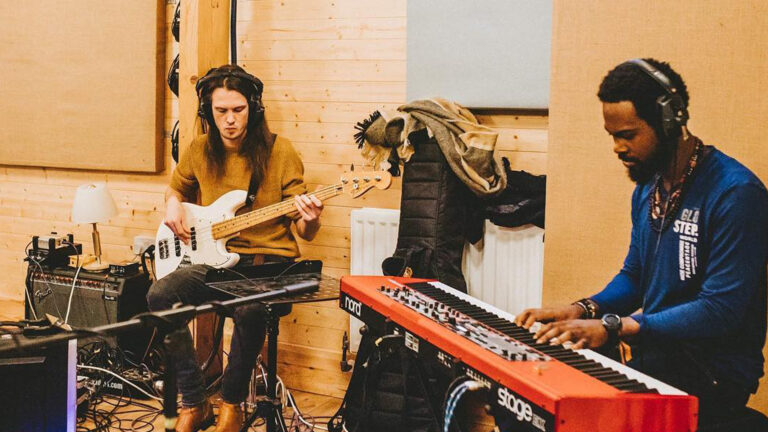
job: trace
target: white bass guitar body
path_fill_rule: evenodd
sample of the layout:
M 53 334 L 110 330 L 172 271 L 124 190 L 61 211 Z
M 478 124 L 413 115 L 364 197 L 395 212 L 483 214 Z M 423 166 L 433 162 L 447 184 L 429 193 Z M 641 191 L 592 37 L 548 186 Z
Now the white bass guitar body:
M 182 203 L 186 216 L 186 221 L 191 232 L 191 239 L 187 245 L 176 237 L 169 227 L 164 224 L 159 225 L 155 241 L 155 275 L 158 280 L 177 269 L 184 261 L 194 264 L 206 264 L 219 268 L 229 268 L 235 266 L 239 261 L 239 254 L 228 252 L 226 248 L 226 242 L 238 233 L 214 240 L 213 233 L 213 227 L 215 223 L 233 219 L 236 211 L 244 205 L 247 194 L 245 190 L 233 190 L 223 195 L 209 206 L 201 206 L 189 203 Z

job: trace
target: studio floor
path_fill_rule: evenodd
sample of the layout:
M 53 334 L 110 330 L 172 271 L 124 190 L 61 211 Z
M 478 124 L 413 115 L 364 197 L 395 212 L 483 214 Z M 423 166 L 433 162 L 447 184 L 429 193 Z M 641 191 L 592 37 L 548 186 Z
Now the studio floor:
M 113 432 L 159 432 L 164 430 L 163 418 L 160 413 L 161 403 L 154 401 L 139 401 L 140 405 L 120 403 L 116 398 L 108 397 L 96 406 L 97 411 L 110 414 L 111 425 L 106 428 L 97 430 Z M 284 377 L 295 400 L 305 419 L 320 426 L 314 430 L 322 430 L 327 422 L 329 416 L 333 415 L 338 409 L 342 401 L 337 397 L 302 391 L 290 388 L 290 377 Z M 493 429 L 493 420 L 483 412 L 482 402 L 469 399 L 459 414 L 459 418 L 470 419 L 470 430 L 474 432 L 487 431 Z M 23 303 L 6 300 L 0 300 L 0 320 L 17 320 L 23 318 Z M 299 429 L 291 429 L 291 432 L 300 432 L 313 430 L 308 426 L 299 424 L 298 419 L 294 419 L 294 411 L 290 408 L 285 408 L 284 417 L 288 426 L 293 422 Z M 96 430 L 97 426 L 91 418 L 78 424 L 78 431 Z M 250 430 L 262 432 L 266 430 L 264 426 L 256 426 Z M 229 335 L 225 333 L 224 343 L 228 344 Z M 210 427 L 205 432 L 211 432 L 216 428 Z
M 101 430 L 120 432 L 158 432 L 164 430 L 163 416 L 160 414 L 161 404 L 155 401 L 139 401 L 141 405 L 121 402 L 116 398 L 109 397 L 95 407 L 100 412 L 111 413 L 111 425 L 106 429 Z M 307 420 L 311 423 L 318 417 L 316 424 L 323 426 L 327 421 L 327 417 L 333 415 L 338 409 L 341 403 L 341 399 L 336 397 L 305 392 L 297 390 L 291 390 L 294 399 Z M 17 320 L 23 318 L 23 303 L 7 300 L 0 300 L 0 320 Z M 78 424 L 78 431 L 92 430 L 97 426 L 91 418 Z M 288 426 L 290 426 L 295 412 L 290 408 L 286 408 L 284 415 Z M 256 426 L 251 430 L 258 431 L 266 430 L 264 426 Z M 298 431 L 311 430 L 306 426 L 300 426 Z M 209 427 L 206 431 L 213 431 L 215 427 Z M 152 408 L 157 409 L 157 414 L 153 414 Z M 298 425 L 298 418 L 292 422 Z M 228 343 L 228 339 L 223 342 Z M 215 398 L 211 400 L 216 402 Z
M 157 432 L 164 431 L 164 420 L 159 411 L 162 405 L 157 402 L 151 402 L 147 404 L 156 408 L 158 413 L 154 414 L 145 407 L 131 404 L 115 408 L 115 400 L 110 399 L 96 406 L 98 410 L 109 412 L 115 409 L 112 417 L 112 424 L 107 430 L 111 432 Z M 332 397 L 297 391 L 292 391 L 293 396 L 308 423 L 318 425 L 317 431 L 326 424 L 329 416 L 334 415 L 341 403 L 340 399 Z M 307 431 L 311 430 L 310 426 L 300 424 L 299 420 L 294 417 L 294 411 L 290 408 L 286 408 L 284 412 L 285 421 L 290 431 Z M 90 419 L 78 425 L 78 431 L 93 430 L 97 425 Z M 262 422 L 257 419 L 256 424 L 251 430 L 260 432 L 266 430 L 265 425 L 257 425 Z M 215 427 L 211 426 L 203 431 L 208 432 L 214 431 Z

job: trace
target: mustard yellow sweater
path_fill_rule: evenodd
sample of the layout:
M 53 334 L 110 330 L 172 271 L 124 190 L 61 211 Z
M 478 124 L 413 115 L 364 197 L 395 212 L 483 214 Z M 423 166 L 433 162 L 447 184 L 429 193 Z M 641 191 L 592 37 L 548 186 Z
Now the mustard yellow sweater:
M 181 194 L 187 202 L 196 202 L 199 191 L 201 205 L 207 206 L 229 191 L 239 189 L 248 190 L 252 172 L 248 167 L 246 159 L 235 151 L 228 151 L 225 157 L 223 175 L 218 179 L 207 167 L 207 157 L 205 153 L 208 135 L 200 135 L 184 153 L 172 176 L 170 187 Z M 238 214 L 279 202 L 297 195 L 306 193 L 306 186 L 303 180 L 303 164 L 289 140 L 277 136 L 267 166 L 265 177 L 259 187 L 253 205 L 239 209 Z M 265 254 L 292 257 L 300 256 L 298 246 L 290 228 L 292 219 L 286 215 L 260 224 L 243 231 L 226 244 L 231 252 L 250 254 Z

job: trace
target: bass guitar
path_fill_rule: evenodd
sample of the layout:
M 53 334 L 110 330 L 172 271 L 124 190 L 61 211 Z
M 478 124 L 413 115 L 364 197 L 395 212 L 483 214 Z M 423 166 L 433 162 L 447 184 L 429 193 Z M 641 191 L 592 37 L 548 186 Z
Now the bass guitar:
M 182 263 L 205 264 L 218 268 L 231 268 L 239 262 L 239 254 L 227 251 L 226 242 L 237 235 L 243 230 L 261 223 L 296 211 L 294 198 L 290 199 L 235 216 L 236 211 L 244 205 L 247 195 L 246 190 L 233 190 L 221 196 L 213 203 L 208 206 L 201 206 L 189 203 L 181 203 L 185 211 L 187 225 L 191 233 L 189 244 L 185 243 L 174 234 L 168 226 L 161 224 L 157 231 L 155 242 L 155 276 L 158 280 L 177 269 Z M 391 183 L 391 175 L 386 171 L 374 171 L 370 172 L 353 172 L 342 175 L 339 183 L 319 189 L 311 194 L 323 201 L 344 193 L 356 198 L 373 188 L 386 189 Z

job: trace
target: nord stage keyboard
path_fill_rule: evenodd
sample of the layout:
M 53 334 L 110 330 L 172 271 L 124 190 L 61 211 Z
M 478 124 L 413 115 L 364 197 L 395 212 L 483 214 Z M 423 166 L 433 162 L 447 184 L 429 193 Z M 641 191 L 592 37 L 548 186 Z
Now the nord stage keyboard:
M 481 383 L 491 391 L 494 409 L 506 410 L 514 426 L 513 431 L 605 432 L 691 432 L 696 430 L 698 399 L 681 391 L 590 350 L 573 350 L 547 344 L 536 343 L 531 332 L 514 324 L 514 316 L 482 302 L 441 283 L 427 280 L 378 276 L 344 276 L 341 281 L 340 305 L 343 309 L 364 322 L 377 334 L 402 333 L 406 345 L 425 361 L 434 361 L 446 367 L 446 372 L 463 374 Z

